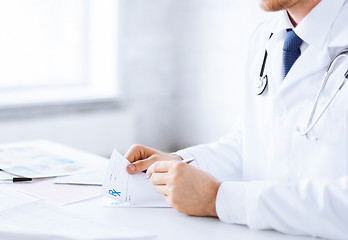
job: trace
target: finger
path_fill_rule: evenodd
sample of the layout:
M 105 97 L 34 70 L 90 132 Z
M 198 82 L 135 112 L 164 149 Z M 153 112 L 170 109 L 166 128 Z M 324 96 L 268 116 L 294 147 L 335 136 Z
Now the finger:
M 131 163 L 135 162 L 139 160 L 143 160 L 148 158 L 152 155 L 156 153 L 156 152 L 154 149 L 140 145 L 133 145 L 127 152 L 125 155 L 125 158 Z
M 128 165 L 127 168 L 128 173 L 133 174 L 135 174 L 143 171 L 148 169 L 153 163 L 157 161 L 157 157 L 156 156 L 152 156 L 146 159 L 142 160 L 141 160 L 134 162 L 133 163 Z
M 168 196 L 168 191 L 166 186 L 164 185 L 158 185 L 160 186 L 155 186 L 156 191 L 161 194 L 165 196 L 165 197 Z
M 168 204 L 172 206 L 172 201 L 170 196 L 167 195 L 169 194 L 165 195 L 164 196 L 165 200 Z
M 151 176 L 151 181 L 153 185 L 166 185 L 168 181 L 168 174 L 166 173 L 153 173 Z
M 159 161 L 151 165 L 148 169 L 146 173 L 148 177 L 152 177 L 150 176 L 154 173 L 164 173 L 168 172 L 168 171 L 170 167 L 173 163 L 172 161 Z

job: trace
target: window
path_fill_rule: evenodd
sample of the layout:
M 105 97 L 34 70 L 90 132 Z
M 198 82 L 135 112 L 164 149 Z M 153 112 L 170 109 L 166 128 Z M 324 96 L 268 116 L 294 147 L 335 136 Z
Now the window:
M 115 98 L 118 94 L 117 71 L 117 1 L 111 0 L 9 0 L 0 2 L 0 107 L 31 105 L 61 102 L 95 101 Z

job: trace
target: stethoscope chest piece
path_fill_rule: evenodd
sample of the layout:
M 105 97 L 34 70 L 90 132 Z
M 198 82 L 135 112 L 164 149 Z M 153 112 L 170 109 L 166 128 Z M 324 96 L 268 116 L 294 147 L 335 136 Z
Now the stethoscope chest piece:
M 267 75 L 265 75 L 261 77 L 260 76 L 258 81 L 256 81 L 255 92 L 257 95 L 261 95 L 265 90 L 268 84 L 268 79 Z

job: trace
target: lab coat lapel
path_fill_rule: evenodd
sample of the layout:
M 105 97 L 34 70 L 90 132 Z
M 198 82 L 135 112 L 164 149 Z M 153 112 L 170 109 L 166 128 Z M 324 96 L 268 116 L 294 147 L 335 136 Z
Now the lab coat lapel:
M 310 76 L 321 71 L 325 70 L 328 65 L 330 61 L 330 57 L 327 48 L 320 50 L 317 48 L 309 45 L 305 52 L 299 57 L 290 70 L 288 74 L 281 84 L 279 89 L 277 95 L 284 93 L 284 91 L 288 91 L 296 86 L 299 81 L 314 81 Z

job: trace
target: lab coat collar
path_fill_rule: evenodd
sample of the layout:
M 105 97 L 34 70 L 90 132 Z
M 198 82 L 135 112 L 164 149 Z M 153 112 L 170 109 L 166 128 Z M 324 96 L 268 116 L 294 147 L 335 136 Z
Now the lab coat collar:
M 328 40 L 328 48 L 337 48 L 339 51 L 340 49 L 348 47 L 348 43 L 347 38 L 348 40 L 348 36 L 347 17 L 347 12 L 342 12 L 344 13 L 339 13 L 332 27 L 331 32 L 329 35 Z M 342 4 L 344 4 L 341 11 L 348 11 L 344 9 L 347 9 L 348 2 L 347 0 Z
M 342 30 L 347 33 L 347 27 L 341 25 L 342 29 L 338 28 L 335 31 L 336 19 L 346 15 L 345 12 L 341 13 L 339 12 L 346 11 L 342 6 L 348 0 L 322 0 L 301 22 L 294 30 L 298 35 L 307 45 L 306 50 L 302 53 L 300 57 L 294 64 L 288 75 L 279 87 L 277 94 L 278 95 L 292 87 L 296 87 L 296 83 L 314 73 L 318 72 L 327 67 L 332 57 L 329 50 L 332 46 L 332 41 L 329 37 L 333 36 L 338 42 L 342 42 L 342 35 L 339 39 L 337 35 L 341 34 Z M 279 13 L 277 23 L 272 26 L 275 37 L 269 41 L 269 46 L 274 41 L 284 41 L 286 33 L 285 30 L 291 23 L 287 14 L 284 10 L 283 12 Z M 346 41 L 347 37 L 343 39 Z
M 308 44 L 317 48 L 320 50 L 323 50 L 330 31 L 335 20 L 339 12 L 340 11 L 345 0 L 322 0 L 298 25 L 294 30 L 299 37 Z
M 273 34 L 275 37 L 280 33 L 286 30 L 287 29 L 292 29 L 293 27 L 293 26 L 288 16 L 287 11 L 283 10 L 276 13 L 274 14 L 276 15 L 273 19 L 273 20 L 268 23 L 265 27 L 267 31 L 273 33 Z
M 305 42 L 309 45 L 317 48 L 322 51 L 325 46 L 329 33 L 336 18 L 338 14 L 346 0 L 322 0 L 295 28 L 292 24 L 289 18 L 287 11 L 283 10 L 276 13 L 277 16 L 265 26 L 267 31 L 273 33 L 275 40 L 279 37 L 284 37 L 286 29 L 293 29 L 298 36 Z M 336 38 L 336 43 L 337 41 L 344 38 Z

